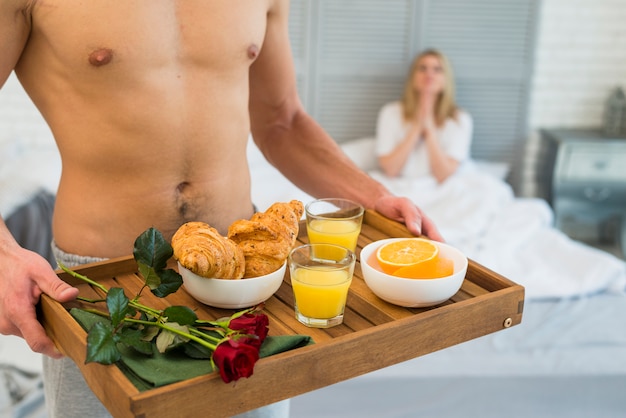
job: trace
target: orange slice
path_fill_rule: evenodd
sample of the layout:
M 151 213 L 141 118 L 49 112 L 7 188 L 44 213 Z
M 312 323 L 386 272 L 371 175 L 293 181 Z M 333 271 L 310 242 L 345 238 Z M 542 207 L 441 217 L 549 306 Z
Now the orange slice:
M 400 268 L 410 266 L 428 261 L 433 259 L 437 256 L 439 251 L 438 247 L 429 240 L 421 238 L 410 238 L 408 239 L 393 241 L 382 245 L 376 252 L 376 257 L 381 268 L 386 274 L 392 274 Z
M 398 277 L 414 279 L 431 279 L 440 278 L 452 275 L 454 272 L 454 264 L 451 259 L 445 258 L 440 255 L 438 255 L 430 260 L 415 264 L 399 268 L 393 272 L 393 275 Z

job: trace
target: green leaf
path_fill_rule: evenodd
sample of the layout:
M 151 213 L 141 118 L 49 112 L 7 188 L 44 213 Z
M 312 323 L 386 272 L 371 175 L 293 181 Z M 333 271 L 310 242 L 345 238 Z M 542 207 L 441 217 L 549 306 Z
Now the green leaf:
M 169 331 L 164 328 L 157 337 L 156 342 L 156 346 L 159 352 L 162 353 L 179 345 L 185 343 L 190 340 L 179 335 Z M 189 332 L 189 328 L 175 323 L 168 322 L 164 324 L 170 328 L 176 329 L 182 332 L 187 333 Z
M 108 293 L 106 299 L 111 321 L 113 328 L 117 327 L 124 319 L 129 310 L 128 305 L 130 300 L 126 297 L 122 288 L 111 288 Z
M 139 261 L 137 263 L 140 274 L 143 276 L 145 283 L 151 290 L 157 289 L 161 284 L 161 277 L 154 268 Z
M 170 269 L 159 271 L 160 281 L 160 285 L 155 288 L 151 288 L 152 293 L 156 296 L 161 298 L 165 297 L 170 294 L 176 292 L 180 288 L 183 283 L 182 277 L 177 271 Z
M 163 237 L 160 231 L 154 228 L 149 228 L 136 239 L 133 252 L 140 273 L 143 277 L 146 285 L 151 290 L 153 294 L 161 298 L 177 291 L 182 284 L 182 278 L 176 271 L 169 269 L 165 270 L 168 260 L 173 256 L 173 250 L 171 246 Z
M 170 306 L 164 310 L 163 314 L 167 319 L 168 322 L 174 322 L 180 325 L 193 325 L 198 318 L 194 311 L 188 307 L 184 306 Z
M 173 250 L 171 246 L 164 238 L 160 231 L 154 228 L 149 228 L 140 235 L 135 241 L 133 253 L 135 259 L 138 263 L 142 263 L 156 270 L 157 271 L 165 268 L 167 261 L 173 256 Z
M 142 331 L 142 340 L 149 342 L 160 333 L 160 328 L 156 326 L 146 326 Z
M 124 327 L 119 335 L 119 341 L 126 346 L 133 349 L 138 352 L 147 355 L 153 355 L 152 343 L 143 339 L 144 336 L 142 330 Z
M 211 359 L 212 353 L 214 351 L 194 341 L 190 341 L 182 346 L 183 351 L 188 357 L 198 359 Z
M 113 329 L 111 325 L 103 322 L 97 322 L 90 330 L 87 337 L 87 353 L 85 363 L 96 362 L 108 365 L 112 364 L 121 359 L 121 355 L 116 346 L 116 339 L 113 333 Z
M 163 330 L 159 334 L 156 339 L 156 345 L 157 349 L 160 353 L 164 353 L 173 343 L 174 339 L 176 335 L 167 331 Z

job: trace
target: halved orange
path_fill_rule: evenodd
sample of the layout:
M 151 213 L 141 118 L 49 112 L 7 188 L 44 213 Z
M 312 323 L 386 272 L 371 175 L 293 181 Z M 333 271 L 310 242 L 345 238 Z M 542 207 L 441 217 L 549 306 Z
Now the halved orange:
M 446 277 L 452 275 L 454 272 L 454 264 L 452 259 L 446 258 L 439 254 L 437 256 L 430 260 L 415 264 L 399 268 L 393 272 L 393 275 L 398 277 L 414 279 L 432 279 Z
M 376 258 L 383 272 L 389 274 L 393 274 L 397 269 L 425 262 L 433 259 L 438 255 L 439 249 L 436 245 L 429 240 L 422 238 L 410 238 L 402 240 L 394 241 L 382 245 L 376 252 Z

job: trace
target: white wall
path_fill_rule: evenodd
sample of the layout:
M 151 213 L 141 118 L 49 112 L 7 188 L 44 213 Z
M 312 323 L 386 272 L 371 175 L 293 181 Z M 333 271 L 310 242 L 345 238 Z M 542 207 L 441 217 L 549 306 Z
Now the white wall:
M 22 88 L 14 74 L 12 74 L 0 91 L 0 152 L 16 144 L 16 146 L 45 145 L 49 145 L 53 144 L 52 136 L 45 122 Z M 0 165 L 2 160 L 2 156 L 0 156 Z
M 541 6 L 529 117 L 530 130 L 549 127 L 589 127 L 601 125 L 604 102 L 611 89 L 617 85 L 626 86 L 626 0 L 543 0 Z M 8 141 L 18 140 L 21 144 L 50 143 L 51 136 L 43 121 L 19 86 L 13 75 L 0 91 L 0 153 Z M 524 187 L 521 193 L 531 196 L 534 192 L 533 156 L 538 144 L 538 138 L 535 131 L 529 139 Z
M 604 104 L 612 89 L 620 85 L 626 89 L 626 0 L 543 0 L 541 6 L 529 114 L 529 125 L 532 132 L 528 142 L 524 179 L 521 193 L 528 196 L 536 194 L 536 187 L 534 183 L 535 157 L 540 139 L 537 130 L 541 128 L 590 128 L 602 126 Z
M 596 127 L 601 125 L 603 105 L 611 89 L 619 85 L 626 87 L 626 0 L 544 0 L 541 5 L 534 73 L 531 95 L 530 128 L 557 127 Z

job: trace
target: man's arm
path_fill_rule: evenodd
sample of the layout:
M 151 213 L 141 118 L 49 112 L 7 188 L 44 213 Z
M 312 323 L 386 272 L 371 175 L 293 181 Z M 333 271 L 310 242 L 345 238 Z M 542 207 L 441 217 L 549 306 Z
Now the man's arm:
M 288 1 L 278 0 L 269 14 L 265 39 L 260 55 L 251 68 L 250 79 L 250 109 L 253 138 L 268 160 L 304 191 L 314 196 L 340 195 L 360 202 L 368 208 L 373 208 L 377 199 L 389 193 L 379 184 L 373 181 L 347 158 L 336 143 L 304 110 L 297 93 L 294 68 L 288 34 Z
M 0 334 L 21 336 L 25 339 L 33 351 L 40 352 L 53 357 L 61 356 L 37 319 L 35 307 L 41 294 L 45 293 L 60 301 L 69 301 L 77 296 L 77 289 L 73 288 L 58 278 L 50 266 L 47 260 L 35 253 L 19 246 L 0 216 Z M 27 7 L 21 1 L 3 0 L 0 4 L 0 80 L 0 87 L 4 84 L 18 61 L 29 35 L 30 26 Z
M 260 55 L 250 70 L 250 111 L 252 135 L 259 148 L 270 162 L 299 187 L 309 194 L 317 197 L 332 196 L 348 198 L 359 202 L 367 208 L 375 209 L 389 218 L 404 222 L 414 234 L 424 233 L 435 239 L 443 240 L 432 222 L 408 199 L 395 197 L 385 188 L 362 171 L 344 154 L 336 143 L 304 110 L 297 94 L 295 74 L 288 33 L 288 0 L 275 0 L 269 12 L 265 39 Z
M 29 35 L 30 29 L 30 20 L 27 6 L 23 0 L 3 0 L 0 4 L 0 50 L 2 54 L 0 57 L 0 87 L 4 84 L 14 68 L 20 57 Z

